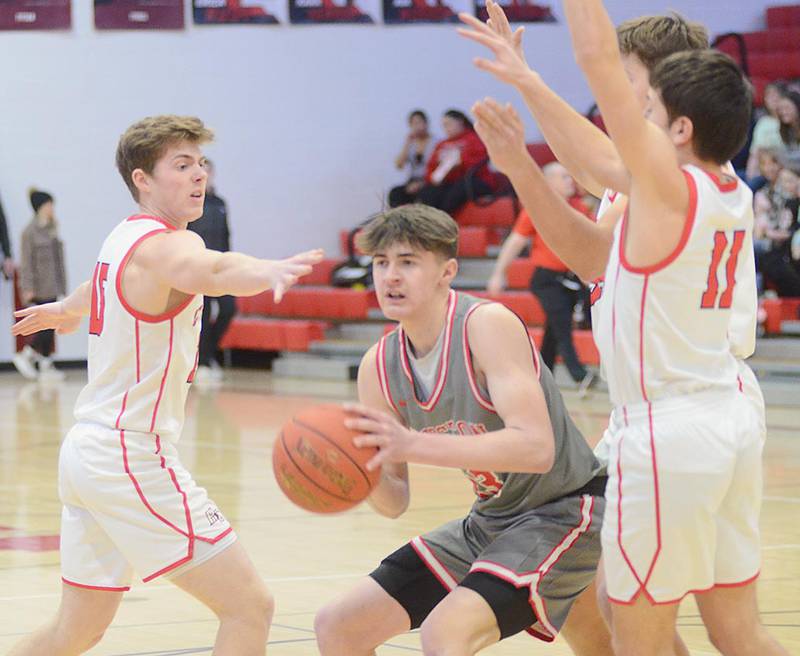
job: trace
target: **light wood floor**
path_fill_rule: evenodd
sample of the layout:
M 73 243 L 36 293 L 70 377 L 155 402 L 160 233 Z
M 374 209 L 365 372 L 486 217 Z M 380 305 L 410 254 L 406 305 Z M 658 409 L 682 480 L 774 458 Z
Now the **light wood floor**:
M 270 450 L 277 428 L 298 409 L 322 399 L 352 399 L 354 385 L 274 381 L 266 373 L 232 372 L 221 390 L 190 395 L 187 424 L 180 446 L 183 461 L 226 513 L 277 599 L 278 607 L 270 640 L 270 654 L 296 656 L 317 654 L 312 630 L 315 610 L 373 568 L 383 556 L 415 535 L 467 511 L 472 488 L 459 472 L 412 466 L 412 502 L 409 511 L 399 520 L 382 519 L 365 507 L 334 517 L 315 516 L 296 509 L 281 495 L 271 474 Z M 60 507 L 56 488 L 57 454 L 60 441 L 72 422 L 72 408 L 85 376 L 75 371 L 61 385 L 48 387 L 24 381 L 13 373 L 0 374 L 0 654 L 53 613 L 57 607 L 60 587 L 58 551 L 54 549 L 59 528 Z M 762 516 L 763 538 L 763 568 L 760 583 L 760 602 L 764 621 L 792 654 L 800 654 L 800 410 L 770 406 L 768 416 L 770 430 L 765 459 L 765 499 Z M 135 584 L 102 643 L 89 653 L 98 656 L 159 656 L 210 653 L 217 623 L 206 609 L 166 582 L 157 580 L 147 585 Z M 567 392 L 569 409 L 589 439 L 597 440 L 607 419 L 608 405 L 604 393 L 583 402 Z M 519 635 L 483 653 L 509 656 L 536 653 L 558 656 L 572 653 L 562 642 L 549 646 Z M 687 600 L 681 608 L 680 631 L 695 654 L 716 654 L 708 643 L 693 602 Z M 414 633 L 396 638 L 377 653 L 420 652 L 418 636 Z

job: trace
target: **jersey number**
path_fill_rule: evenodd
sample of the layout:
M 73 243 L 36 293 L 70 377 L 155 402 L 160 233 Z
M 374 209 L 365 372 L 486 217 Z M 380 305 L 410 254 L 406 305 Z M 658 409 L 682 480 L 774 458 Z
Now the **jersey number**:
M 731 307 L 733 298 L 734 287 L 736 282 L 735 275 L 738 258 L 744 242 L 745 230 L 738 230 L 733 232 L 733 239 L 724 268 L 726 280 L 726 288 L 720 295 L 719 280 L 719 271 L 725 251 L 729 243 L 728 236 L 724 231 L 715 231 L 711 263 L 708 272 L 707 287 L 701 299 L 701 308 L 705 309 L 718 308 L 726 309 Z
M 92 282 L 91 308 L 89 330 L 90 334 L 99 336 L 102 332 L 104 323 L 105 299 L 105 287 L 108 275 L 109 264 L 98 262 L 95 269 Z

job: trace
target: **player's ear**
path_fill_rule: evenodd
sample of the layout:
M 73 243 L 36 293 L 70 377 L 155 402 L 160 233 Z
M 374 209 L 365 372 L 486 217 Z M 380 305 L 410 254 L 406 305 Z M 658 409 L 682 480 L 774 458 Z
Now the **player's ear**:
M 458 273 L 458 261 L 454 258 L 450 258 L 444 262 L 443 278 L 449 286 Z
M 670 131 L 673 142 L 677 147 L 685 145 L 691 142 L 694 133 L 692 120 L 685 116 L 680 116 L 673 121 L 670 127 Z
M 133 183 L 136 187 L 139 192 L 145 191 L 149 191 L 149 178 L 145 172 L 142 169 L 138 168 L 131 173 L 131 178 Z

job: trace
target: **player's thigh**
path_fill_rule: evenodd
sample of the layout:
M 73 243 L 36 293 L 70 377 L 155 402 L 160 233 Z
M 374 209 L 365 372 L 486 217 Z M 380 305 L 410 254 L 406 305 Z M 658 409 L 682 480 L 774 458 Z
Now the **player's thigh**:
M 702 617 L 703 621 L 714 644 L 719 645 L 727 641 L 741 642 L 756 634 L 760 626 L 760 622 L 756 591 L 756 581 L 744 585 L 729 587 L 717 587 L 706 592 L 695 594 L 695 599 Z
M 199 600 L 219 616 L 235 616 L 247 614 L 257 617 L 271 617 L 273 606 L 273 600 L 264 582 L 240 542 L 235 542 L 228 547 L 205 562 L 171 578 L 170 581 Z
M 561 635 L 566 641 L 576 656 L 613 656 L 612 643 L 610 629 L 610 607 L 601 608 L 600 593 L 597 587 L 600 569 L 598 573 L 596 580 L 585 589 L 573 603 L 566 620 L 561 630 Z M 607 596 L 604 600 L 608 606 Z M 604 590 L 601 595 L 606 596 Z
M 117 611 L 123 596 L 124 592 L 100 590 L 78 587 L 64 583 L 62 587 L 62 594 L 60 606 L 58 612 L 58 628 L 72 635 L 77 635 L 95 637 L 101 635 L 111 623 Z
M 474 653 L 499 641 L 503 638 L 496 614 L 499 609 L 494 609 L 483 595 L 470 588 L 458 586 L 451 592 L 436 606 L 423 623 L 421 629 L 421 639 L 424 652 L 438 653 L 439 647 L 456 643 L 464 653 Z M 524 624 L 532 625 L 532 613 L 530 618 Z M 497 579 L 499 585 L 509 585 L 504 582 Z M 520 627 L 515 633 L 524 628 Z
M 366 649 L 373 649 L 395 636 L 406 632 L 412 627 L 408 611 L 374 579 L 366 576 L 352 588 L 320 609 L 315 617 L 315 629 L 319 643 L 323 648 L 331 643 L 357 645 Z

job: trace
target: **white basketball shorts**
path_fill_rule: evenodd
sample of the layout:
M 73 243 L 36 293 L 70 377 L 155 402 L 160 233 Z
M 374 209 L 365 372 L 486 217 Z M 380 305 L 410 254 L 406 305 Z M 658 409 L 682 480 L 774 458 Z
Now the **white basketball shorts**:
M 229 523 L 203 489 L 198 486 L 180 462 L 174 445 L 152 434 L 115 430 L 89 423 L 78 423 L 68 433 L 61 447 L 59 462 L 59 490 L 62 503 L 61 546 L 62 577 L 65 583 L 92 589 L 120 591 L 129 589 L 134 569 L 146 582 L 162 575 L 175 575 L 208 560 L 234 542 L 236 538 Z
M 609 481 L 606 490 L 607 504 L 602 531 L 603 558 L 609 598 L 616 603 L 633 603 L 641 593 L 652 603 L 676 603 L 689 593 L 705 591 L 715 587 L 743 585 L 757 578 L 760 566 L 759 519 L 762 491 L 763 412 L 759 418 L 756 403 L 743 392 L 734 393 L 711 392 L 615 409 L 607 436 Z

